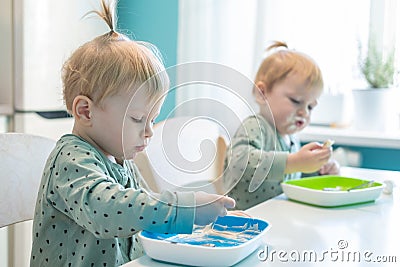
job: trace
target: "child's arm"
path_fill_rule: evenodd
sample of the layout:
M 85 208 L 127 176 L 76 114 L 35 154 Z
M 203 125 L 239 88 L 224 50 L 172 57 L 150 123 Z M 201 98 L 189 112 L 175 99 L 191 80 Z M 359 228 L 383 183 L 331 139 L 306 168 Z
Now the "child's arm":
M 237 131 L 232 139 L 228 150 L 226 154 L 224 172 L 222 179 L 225 193 L 229 192 L 229 195 L 237 200 L 236 209 L 244 210 L 281 193 L 279 184 L 284 178 L 284 172 L 287 160 L 288 152 L 284 151 L 276 151 L 276 145 L 278 141 L 276 137 L 275 129 L 257 117 L 250 117 L 244 121 Z M 249 189 L 255 189 L 249 185 L 253 180 L 253 185 L 260 185 L 257 192 L 250 197 Z

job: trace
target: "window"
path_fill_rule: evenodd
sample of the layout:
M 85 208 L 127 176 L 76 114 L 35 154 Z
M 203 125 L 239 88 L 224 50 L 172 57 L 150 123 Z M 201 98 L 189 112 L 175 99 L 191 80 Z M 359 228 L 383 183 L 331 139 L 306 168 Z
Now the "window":
M 252 81 L 265 50 L 272 40 L 281 40 L 287 42 L 290 47 L 307 53 L 317 61 L 323 72 L 326 88 L 332 92 L 340 92 L 349 91 L 354 88 L 364 88 L 366 84 L 358 67 L 359 43 L 367 47 L 370 34 L 374 31 L 379 32 L 379 37 L 382 47 L 390 42 L 397 47 L 397 64 L 400 63 L 400 22 L 400 4 L 395 0 L 373 0 L 369 1 L 361 0 L 333 0 L 329 1 L 311 0 L 221 0 L 217 1 L 211 0 L 196 1 L 190 0 L 181 0 L 179 6 L 178 63 L 198 61 L 208 61 L 223 64 L 236 70 Z M 205 90 L 177 90 L 177 106 L 189 99 L 200 97 Z M 187 109 L 182 109 L 182 114 L 197 115 L 198 110 L 202 110 L 201 106 L 191 103 Z M 252 104 L 251 88 L 241 88 L 236 92 Z M 237 105 L 230 103 L 222 96 L 211 93 L 212 97 L 219 99 L 230 109 L 238 110 Z M 210 115 L 220 114 L 220 111 L 212 110 L 208 107 L 202 108 L 210 111 Z

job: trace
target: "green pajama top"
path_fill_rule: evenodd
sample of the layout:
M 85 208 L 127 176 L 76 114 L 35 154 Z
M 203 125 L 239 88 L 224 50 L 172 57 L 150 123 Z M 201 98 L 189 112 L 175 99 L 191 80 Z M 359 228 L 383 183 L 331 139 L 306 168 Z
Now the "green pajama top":
M 31 257 L 31 266 L 118 266 L 138 257 L 143 254 L 142 248 L 136 235 L 138 231 L 143 230 L 165 233 L 192 233 L 194 219 L 194 208 L 195 201 L 193 192 L 181 193 L 174 193 L 167 191 L 160 194 L 150 194 L 139 186 L 140 175 L 132 161 L 125 161 L 123 166 L 112 162 L 95 148 L 84 140 L 74 135 L 69 134 L 60 138 L 50 155 L 45 166 L 41 182 L 36 205 L 33 226 L 33 243 Z
M 284 174 L 287 158 L 289 153 L 297 152 L 300 148 L 300 143 L 294 136 L 290 136 L 290 141 L 291 145 L 288 145 L 276 131 L 275 127 L 271 125 L 260 115 L 247 117 L 236 132 L 227 150 L 224 167 L 223 183 L 225 192 L 229 192 L 229 196 L 236 200 L 236 209 L 244 210 L 264 201 L 276 196 L 282 192 L 280 183 L 285 180 L 300 178 L 301 173 Z M 260 182 L 259 186 L 254 192 L 249 192 L 249 185 L 253 179 Z

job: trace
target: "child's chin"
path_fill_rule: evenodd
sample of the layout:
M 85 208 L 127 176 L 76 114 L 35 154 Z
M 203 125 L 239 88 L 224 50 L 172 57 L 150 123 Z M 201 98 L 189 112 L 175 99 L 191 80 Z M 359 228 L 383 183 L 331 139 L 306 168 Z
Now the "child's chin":
M 288 127 L 286 130 L 286 133 L 284 134 L 289 135 L 294 134 L 300 131 L 301 129 L 296 126 L 290 126 L 292 127 Z
M 130 154 L 125 153 L 124 156 L 124 160 L 132 160 L 136 157 L 137 153 L 135 152 L 134 152 Z

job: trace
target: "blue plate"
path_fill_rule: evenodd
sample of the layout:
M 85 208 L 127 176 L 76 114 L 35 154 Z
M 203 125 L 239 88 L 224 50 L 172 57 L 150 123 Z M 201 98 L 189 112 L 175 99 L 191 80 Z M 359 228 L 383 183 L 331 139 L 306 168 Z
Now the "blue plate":
M 146 231 L 141 231 L 139 235 L 146 253 L 152 258 L 157 260 L 192 266 L 230 266 L 235 264 L 247 256 L 259 247 L 263 241 L 265 235 L 270 226 L 268 222 L 259 219 L 235 216 L 226 216 L 217 218 L 212 230 L 210 226 L 203 227 L 195 226 L 192 234 L 168 234 L 154 233 Z
M 204 234 L 205 227 L 195 227 L 193 233 L 189 235 L 166 234 L 154 233 L 146 231 L 142 231 L 142 236 L 147 238 L 159 240 L 165 240 L 172 243 L 178 243 L 194 245 L 201 245 L 213 247 L 225 247 L 238 246 L 252 239 L 258 235 L 268 227 L 268 223 L 261 220 L 251 218 L 231 216 L 227 216 L 223 217 L 219 217 L 213 226 L 212 226 L 215 231 L 221 234 L 213 234 L 213 230 L 208 234 Z M 224 235 L 224 233 L 229 233 L 229 235 Z

